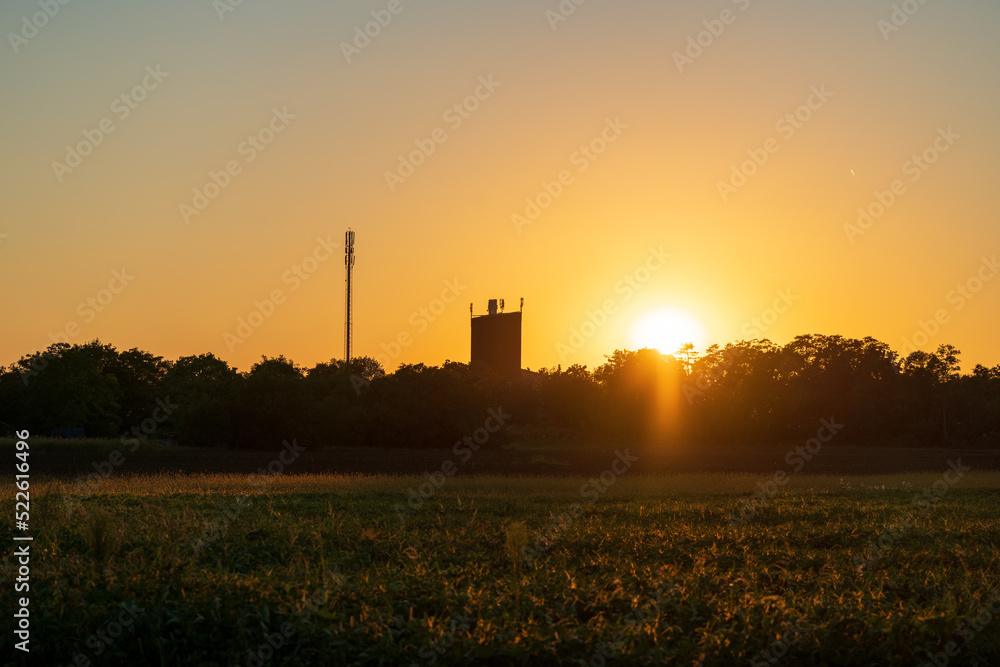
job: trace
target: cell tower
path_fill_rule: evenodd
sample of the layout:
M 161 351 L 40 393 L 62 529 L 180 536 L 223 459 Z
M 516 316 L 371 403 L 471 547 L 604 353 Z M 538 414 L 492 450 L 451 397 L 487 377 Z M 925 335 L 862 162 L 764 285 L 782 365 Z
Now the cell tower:
M 352 338 L 353 328 L 352 305 L 352 277 L 355 260 L 354 249 L 355 233 L 349 229 L 345 235 L 345 258 L 346 280 L 345 315 L 345 361 L 350 363 L 352 352 Z

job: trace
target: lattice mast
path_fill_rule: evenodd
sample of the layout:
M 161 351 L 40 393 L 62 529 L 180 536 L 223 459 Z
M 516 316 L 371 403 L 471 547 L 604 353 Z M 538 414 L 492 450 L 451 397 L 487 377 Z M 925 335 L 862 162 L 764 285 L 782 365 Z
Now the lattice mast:
M 346 362 L 350 362 L 352 354 L 353 316 L 352 311 L 352 285 L 353 269 L 355 261 L 354 249 L 355 233 L 349 229 L 345 235 L 345 263 L 346 277 L 345 300 L 345 349 L 344 356 Z

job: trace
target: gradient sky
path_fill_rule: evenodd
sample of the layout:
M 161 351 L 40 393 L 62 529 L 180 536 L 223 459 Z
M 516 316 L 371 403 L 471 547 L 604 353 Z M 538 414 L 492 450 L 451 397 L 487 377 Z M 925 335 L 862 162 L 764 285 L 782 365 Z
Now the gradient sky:
M 1000 150 L 1000 4 L 987 0 L 924 3 L 898 30 L 885 31 L 894 9 L 889 0 L 587 1 L 557 24 L 559 2 L 420 0 L 357 2 L 270 2 L 93 0 L 69 2 L 36 31 L 23 23 L 42 10 L 37 2 L 10 0 L 0 6 L 2 106 L 0 133 L 0 272 L 4 287 L 0 364 L 45 347 L 56 337 L 146 349 L 169 358 L 211 351 L 244 370 L 263 355 L 284 354 L 304 366 L 343 356 L 343 232 L 356 231 L 355 355 L 381 355 L 390 371 L 400 363 L 469 361 L 469 302 L 482 314 L 488 298 L 525 299 L 522 365 L 533 368 L 581 363 L 594 367 L 616 348 L 630 347 L 630 333 L 641 316 L 662 306 L 685 311 L 703 323 L 705 344 L 745 339 L 749 330 L 782 344 L 801 332 L 873 336 L 901 351 L 925 321 L 942 320 L 916 341 L 926 351 L 948 342 L 963 350 L 963 367 L 999 364 L 1000 276 L 982 260 L 1000 253 L 996 183 Z M 385 175 L 438 128 L 445 139 L 408 178 L 390 188 Z M 203 211 L 185 221 L 180 208 L 232 161 L 239 171 Z M 284 301 L 238 345 L 223 337 L 277 289 Z M 718 183 L 766 145 L 777 148 L 742 187 L 722 198 Z M 517 226 L 512 218 L 563 172 L 569 183 L 530 225 Z M 390 5 L 401 10 L 348 62 L 342 45 Z M 906 190 L 860 235 L 846 229 L 898 179 Z M 329 236 L 336 251 L 300 284 L 288 273 Z M 477 90 L 481 78 L 500 84 L 459 124 L 447 111 Z M 642 273 L 652 248 L 671 255 L 637 290 L 621 289 L 623 277 Z M 293 115 L 259 152 L 242 143 L 271 124 L 275 109 Z M 86 132 L 102 140 L 71 172 L 58 169 Z M 947 150 L 924 172 L 909 162 L 951 129 Z M 833 94 L 795 128 L 781 122 L 823 88 Z M 592 162 L 577 151 L 601 136 L 609 121 L 620 125 L 614 140 Z M 610 299 L 615 311 L 581 340 L 571 335 Z M 748 324 L 767 314 L 782 290 L 795 298 L 766 328 Z M 155 85 L 132 110 L 116 100 L 144 83 Z M 706 47 L 680 69 L 676 56 L 700 35 Z M 101 292 L 122 268 L 130 279 L 120 293 Z M 441 311 L 435 302 L 457 280 L 458 296 Z M 86 299 L 109 299 L 98 313 Z M 420 308 L 441 312 L 425 324 Z M 954 290 L 972 279 L 967 298 Z M 400 333 L 410 345 L 391 350 Z M 146 68 L 167 74 L 157 83 Z

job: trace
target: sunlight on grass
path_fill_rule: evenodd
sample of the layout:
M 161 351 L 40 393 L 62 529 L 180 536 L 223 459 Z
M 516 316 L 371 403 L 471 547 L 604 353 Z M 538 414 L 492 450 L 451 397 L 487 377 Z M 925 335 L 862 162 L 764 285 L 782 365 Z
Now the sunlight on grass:
M 425 482 L 425 477 L 414 475 L 397 476 L 352 474 L 288 474 L 269 477 L 265 485 L 253 482 L 261 476 L 242 474 L 198 474 L 188 475 L 171 473 L 156 475 L 114 475 L 101 484 L 98 495 L 238 494 L 261 488 L 263 493 L 276 494 L 393 492 L 402 493 Z M 625 476 L 617 480 L 610 492 L 630 497 L 654 497 L 666 495 L 708 495 L 752 493 L 757 483 L 767 481 L 772 476 L 744 473 L 687 473 L 683 474 Z M 481 497 L 515 496 L 519 498 L 576 497 L 588 477 L 508 476 L 450 477 L 437 493 L 444 496 L 474 495 Z M 791 475 L 780 493 L 877 493 L 887 491 L 905 491 L 933 485 L 940 477 L 940 473 L 917 472 L 873 476 L 817 475 Z M 973 472 L 963 475 L 960 488 L 1000 488 L 1000 472 Z M 75 480 L 48 480 L 35 484 L 36 493 L 73 493 Z
M 124 641 L 109 647 L 108 664 L 181 664 L 185 655 L 218 655 L 222 664 L 240 664 L 270 635 L 285 627 L 291 639 L 273 664 L 349 664 L 360 652 L 386 664 L 463 664 L 501 654 L 498 664 L 542 663 L 555 653 L 571 664 L 589 664 L 594 655 L 634 657 L 633 664 L 743 664 L 782 637 L 796 637 L 786 664 L 813 664 L 816 655 L 839 655 L 841 664 L 916 664 L 923 658 L 907 647 L 944 643 L 992 599 L 999 546 L 995 527 L 1000 473 L 968 472 L 926 512 L 917 512 L 909 527 L 893 529 L 915 506 L 912 498 L 941 477 L 931 473 L 847 477 L 796 475 L 736 524 L 730 520 L 766 475 L 729 474 L 621 476 L 597 499 L 580 494 L 587 477 L 450 477 L 417 508 L 406 512 L 410 491 L 427 481 L 423 476 L 304 474 L 261 479 L 253 475 L 112 475 L 97 492 L 72 504 L 73 481 L 50 481 L 33 486 L 32 611 L 39 635 L 49 638 L 38 658 L 47 664 L 70 664 L 89 636 L 107 625 L 109 609 L 135 604 L 144 610 Z M 962 645 L 965 653 L 1000 658 L 980 637 Z M 0 501 L 4 511 L 13 512 L 13 497 Z

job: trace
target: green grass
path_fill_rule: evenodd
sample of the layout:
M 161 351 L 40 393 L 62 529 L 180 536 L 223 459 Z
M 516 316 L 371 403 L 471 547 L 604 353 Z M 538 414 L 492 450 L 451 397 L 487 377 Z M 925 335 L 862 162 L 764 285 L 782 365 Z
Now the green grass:
M 306 475 L 279 477 L 262 484 L 247 475 L 114 476 L 92 496 L 67 504 L 73 481 L 36 482 L 32 491 L 32 664 L 68 665 L 80 653 L 94 664 L 217 665 L 374 664 L 652 664 L 920 664 L 955 641 L 949 665 L 1000 664 L 1000 473 L 968 473 L 874 559 L 865 560 L 867 546 L 914 507 L 912 497 L 942 477 L 931 473 L 849 478 L 796 475 L 742 526 L 729 523 L 762 476 L 728 475 L 624 476 L 594 501 L 580 495 L 584 478 L 451 478 L 414 513 L 400 512 L 423 477 Z M 136 604 L 135 621 L 108 645 L 100 638 L 124 613 L 121 603 Z M 3 588 L 10 592 L 16 569 L 9 555 L 2 563 Z M 0 660 L 16 654 L 7 630 L 0 639 Z M 549 547 L 539 548 L 538 533 L 555 526 Z M 559 522 L 576 503 L 579 516 L 566 527 Z M 13 499 L 6 497 L 5 516 L 13 516 Z M 522 547 L 534 547 L 534 558 L 525 561 Z M 993 601 L 996 611 L 988 623 L 984 611 Z

